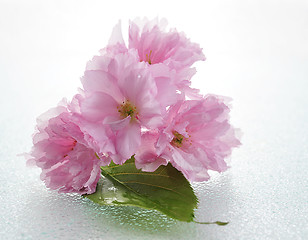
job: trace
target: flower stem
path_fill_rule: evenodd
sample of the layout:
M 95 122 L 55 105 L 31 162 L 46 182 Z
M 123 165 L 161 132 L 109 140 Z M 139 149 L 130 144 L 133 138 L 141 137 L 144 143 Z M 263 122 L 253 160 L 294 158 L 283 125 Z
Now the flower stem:
M 230 222 L 223 222 L 219 221 L 213 222 L 203 222 L 195 221 L 193 220 L 194 223 L 201 224 L 216 224 L 222 226 L 226 225 Z

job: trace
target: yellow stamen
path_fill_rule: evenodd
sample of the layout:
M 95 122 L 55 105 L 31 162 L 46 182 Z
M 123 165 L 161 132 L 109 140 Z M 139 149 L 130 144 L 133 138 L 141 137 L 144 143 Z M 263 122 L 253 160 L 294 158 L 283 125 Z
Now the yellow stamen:
M 179 148 L 182 146 L 183 140 L 185 140 L 185 137 L 176 131 L 173 131 L 174 138 L 172 139 L 171 144 L 172 145 Z
M 121 117 L 124 118 L 129 117 L 127 116 L 131 116 L 131 120 L 132 119 L 136 118 L 137 112 L 137 110 L 135 106 L 127 100 L 126 102 L 123 102 L 123 104 L 117 107 Z
M 96 152 L 95 153 L 95 157 L 100 160 L 100 158 Z
M 151 49 L 149 54 L 150 55 L 146 54 L 146 62 L 147 62 L 151 65 L 152 64 L 151 59 L 152 50 Z

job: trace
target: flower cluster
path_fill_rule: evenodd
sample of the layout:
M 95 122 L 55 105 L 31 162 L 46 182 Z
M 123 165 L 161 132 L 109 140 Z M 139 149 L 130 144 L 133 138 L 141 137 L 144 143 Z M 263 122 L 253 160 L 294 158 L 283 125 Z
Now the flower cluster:
M 108 165 L 112 161 L 117 164 L 122 164 L 134 155 L 136 167 L 145 171 L 154 171 L 161 165 L 173 164 L 189 181 L 203 181 L 209 179 L 208 170 L 223 171 L 227 169 L 225 158 L 230 155 L 232 148 L 241 144 L 235 135 L 235 130 L 228 121 L 230 110 L 223 97 L 212 95 L 202 96 L 197 89 L 190 88 L 191 80 L 196 71 L 192 64 L 205 58 L 199 45 L 190 41 L 185 35 L 174 30 L 165 31 L 165 21 L 149 21 L 145 19 L 139 23 L 131 22 L 129 28 L 129 42 L 127 48 L 122 37 L 120 22 L 115 27 L 107 47 L 101 50 L 99 56 L 95 56 L 88 64 L 81 80 L 83 87 L 73 98 L 71 102 L 62 101 L 58 106 L 43 114 L 37 121 L 37 130 L 33 138 L 33 147 L 27 164 L 39 166 L 42 170 L 41 178 L 49 188 L 65 192 L 76 192 L 82 194 L 89 194 L 95 192 L 97 182 L 100 177 L 100 167 Z

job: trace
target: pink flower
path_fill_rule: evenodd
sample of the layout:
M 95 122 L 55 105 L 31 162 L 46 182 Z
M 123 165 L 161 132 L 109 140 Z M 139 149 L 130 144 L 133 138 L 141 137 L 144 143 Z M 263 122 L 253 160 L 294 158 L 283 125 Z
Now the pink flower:
M 79 128 L 79 122 L 68 109 L 67 104 L 63 102 L 58 106 L 48 111 L 42 115 L 37 119 L 37 131 L 33 138 L 33 147 L 27 162 L 30 165 L 36 165 L 42 169 L 41 178 L 50 189 L 56 189 L 60 192 L 72 192 L 82 194 L 89 194 L 95 192 L 97 183 L 100 177 L 100 167 L 103 163 L 93 149 L 85 139 L 86 135 Z
M 144 147 L 139 150 L 136 155 L 136 166 L 146 171 L 153 171 L 160 165 L 169 162 L 180 171 L 181 171 L 188 180 L 193 181 L 203 181 L 209 179 L 208 170 L 212 170 L 221 172 L 227 170 L 227 163 L 223 160 L 231 154 L 231 149 L 240 145 L 239 141 L 235 135 L 235 130 L 228 121 L 229 117 L 229 107 L 223 102 L 223 98 L 211 95 L 209 95 L 201 100 L 194 100 L 179 102 L 169 109 L 165 124 L 158 132 L 147 132 L 142 137 L 142 144 Z
M 171 92 L 173 86 L 182 93 L 191 98 L 200 98 L 199 90 L 190 88 L 190 80 L 196 71 L 196 70 L 190 66 L 195 62 L 201 60 L 205 60 L 205 57 L 201 49 L 198 44 L 192 42 L 186 37 L 184 33 L 180 33 L 173 29 L 168 32 L 164 30 L 168 22 L 164 19 L 159 21 L 155 19 L 149 22 L 146 18 L 142 20 L 138 19 L 134 22 L 130 22 L 129 35 L 129 48 L 137 49 L 140 61 L 148 62 L 151 72 L 155 79 L 164 79 L 166 84 L 168 84 Z M 163 92 L 165 86 L 162 85 L 161 88 L 158 88 L 158 93 Z M 163 84 L 161 80 L 159 84 Z M 176 102 L 171 102 L 171 105 Z
M 186 37 L 184 33 L 180 33 L 173 29 L 166 33 L 165 28 L 168 22 L 164 19 L 159 21 L 156 19 L 149 21 L 145 18 L 142 22 L 140 19 L 135 20 L 141 23 L 131 22 L 129 30 L 129 48 L 137 49 L 140 60 L 147 62 L 151 65 L 152 64 L 163 63 L 167 65 L 172 69 L 180 70 L 186 67 L 190 67 L 194 62 L 205 59 L 201 49 L 198 44 L 190 42 Z
M 147 68 L 143 62 L 139 62 L 137 54 L 135 50 L 129 50 L 125 52 L 116 53 L 114 50 L 111 54 L 106 54 L 94 60 L 91 64 L 93 70 L 86 70 L 82 79 L 82 83 L 85 91 L 85 99 L 81 101 L 81 116 L 90 123 L 97 126 L 103 126 L 113 131 L 109 136 L 110 141 L 114 146 L 115 152 L 110 152 L 106 153 L 118 164 L 122 164 L 134 154 L 140 146 L 141 136 L 141 128 L 153 129 L 162 124 L 161 109 L 160 105 L 156 98 L 157 90 L 155 82 Z M 84 127 L 90 128 L 89 124 L 85 123 Z M 96 135 L 106 134 L 98 131 Z M 99 143 L 99 138 L 95 140 Z

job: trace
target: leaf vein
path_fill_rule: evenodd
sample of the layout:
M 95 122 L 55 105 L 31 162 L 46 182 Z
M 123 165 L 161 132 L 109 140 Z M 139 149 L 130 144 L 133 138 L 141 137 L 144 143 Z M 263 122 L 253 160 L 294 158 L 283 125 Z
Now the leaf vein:
M 152 176 L 156 176 L 163 177 L 172 178 L 178 180 L 178 179 L 171 176 L 166 175 L 156 174 L 141 172 L 129 173 L 121 172 L 123 173 L 119 173 L 109 174 L 113 176 L 124 175 L 136 175 L 134 174 L 139 175 Z
M 178 195 L 185 196 L 185 195 L 174 190 L 175 189 L 167 188 L 162 186 L 146 183 L 142 182 L 130 181 L 124 181 L 121 183 L 128 183 L 137 184 L 146 185 L 154 187 L 160 188 L 174 192 L 178 194 Z

